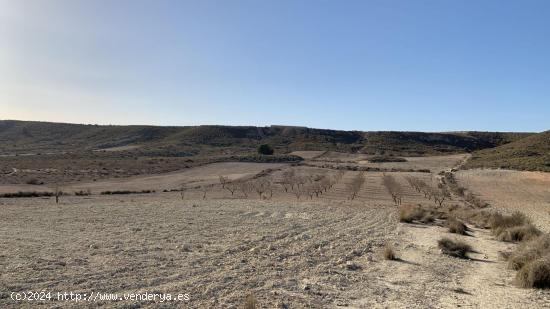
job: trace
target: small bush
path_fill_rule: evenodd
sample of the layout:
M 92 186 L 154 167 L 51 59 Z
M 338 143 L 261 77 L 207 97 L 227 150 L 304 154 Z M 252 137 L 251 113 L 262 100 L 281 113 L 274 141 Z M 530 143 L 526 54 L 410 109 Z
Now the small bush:
M 76 191 L 73 193 L 77 196 L 87 196 L 91 195 L 91 191 L 89 189 L 85 191 L 84 190 Z
M 530 262 L 520 269 L 516 276 L 516 281 L 519 286 L 525 288 L 550 288 L 550 255 L 543 258 L 538 259 Z
M 419 205 L 405 204 L 400 206 L 399 213 L 399 218 L 400 222 L 410 223 L 414 221 L 418 221 L 424 223 L 434 222 L 433 214 L 428 211 L 424 209 Z
M 256 309 L 258 305 L 257 301 L 253 294 L 251 294 L 247 296 L 244 303 L 242 307 L 244 309 Z
M 26 181 L 26 184 L 35 185 L 43 185 L 44 183 L 43 181 L 39 181 L 39 180 L 35 178 L 31 178 Z
M 389 260 L 396 260 L 397 258 L 396 254 L 393 247 L 389 244 L 386 244 L 385 248 L 384 246 L 383 255 L 384 259 Z
M 39 197 L 49 197 L 54 196 L 54 192 L 47 192 L 27 191 L 18 191 L 20 192 L 10 193 L 6 193 L 0 194 L 0 198 L 20 198 Z
M 467 227 L 464 223 L 460 221 L 453 217 L 452 217 L 447 220 L 447 226 L 450 233 L 453 233 L 463 235 L 467 235 L 468 228 Z
M 524 225 L 507 228 L 501 228 L 497 229 L 494 233 L 499 241 L 511 242 L 515 242 L 526 241 L 532 239 L 541 235 L 541 231 L 531 224 L 524 224 Z
M 503 215 L 499 213 L 493 213 L 489 223 L 490 224 L 490 228 L 494 230 L 519 226 L 529 223 L 529 219 L 521 212 L 515 212 L 511 215 Z
M 123 190 L 119 190 L 117 191 L 102 191 L 101 194 L 104 195 L 114 195 L 133 194 L 141 194 L 154 193 L 157 191 L 153 190 L 143 190 L 139 191 Z
M 443 254 L 455 257 L 462 258 L 467 258 L 467 253 L 472 251 L 471 246 L 461 241 L 453 240 L 447 238 L 443 238 L 438 241 L 438 246 Z
M 258 147 L 258 153 L 262 155 L 273 155 L 274 151 L 272 147 L 270 145 L 266 144 L 263 144 Z
M 406 158 L 390 156 L 382 155 L 376 155 L 378 156 L 373 156 L 368 158 L 368 161 L 372 163 L 376 163 L 393 162 L 407 162 Z
M 546 256 L 550 255 L 550 234 L 544 234 L 526 242 L 522 243 L 509 255 L 508 260 L 508 265 L 511 269 L 518 270 L 520 269 L 530 262 L 540 258 Z

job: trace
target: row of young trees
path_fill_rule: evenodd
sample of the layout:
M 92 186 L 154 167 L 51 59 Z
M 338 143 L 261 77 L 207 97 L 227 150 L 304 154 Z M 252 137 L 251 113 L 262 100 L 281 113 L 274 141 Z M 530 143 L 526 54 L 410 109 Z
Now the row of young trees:
M 343 176 L 345 172 L 341 171 L 331 175 L 324 174 L 322 175 L 318 174 L 314 175 L 297 175 L 294 169 L 289 169 L 283 172 L 282 178 L 279 183 L 285 192 L 290 192 L 296 196 L 298 201 L 302 195 L 308 195 L 312 200 L 314 196 L 318 197 L 332 188 Z
M 436 186 L 431 185 L 427 183 L 423 180 L 416 177 L 408 176 L 406 179 L 410 186 L 418 192 L 423 193 L 424 197 L 430 200 L 433 200 L 435 204 L 441 207 L 444 201 L 450 199 L 451 196 L 446 186 L 440 183 Z

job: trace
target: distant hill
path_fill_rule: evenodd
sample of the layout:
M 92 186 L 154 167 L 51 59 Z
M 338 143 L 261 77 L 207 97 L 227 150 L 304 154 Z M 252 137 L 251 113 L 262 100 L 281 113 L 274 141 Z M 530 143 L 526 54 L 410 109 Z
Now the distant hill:
M 254 151 L 260 143 L 270 143 L 278 153 L 286 153 L 297 150 L 329 150 L 375 154 L 428 155 L 473 151 L 500 146 L 527 137 L 531 133 L 471 132 L 429 133 L 417 132 L 370 132 L 315 129 L 303 127 L 283 126 L 256 127 L 250 126 L 185 126 L 181 127 L 165 126 L 111 126 L 5 120 L 0 122 L 0 154 L 51 153 L 118 149 L 145 155 L 172 156 L 188 156 L 200 154 L 221 153 L 229 155 Z
M 500 168 L 521 170 L 542 171 L 550 172 L 550 131 L 532 135 L 504 145 L 495 148 L 482 150 L 474 153 L 470 161 L 466 164 L 465 168 Z

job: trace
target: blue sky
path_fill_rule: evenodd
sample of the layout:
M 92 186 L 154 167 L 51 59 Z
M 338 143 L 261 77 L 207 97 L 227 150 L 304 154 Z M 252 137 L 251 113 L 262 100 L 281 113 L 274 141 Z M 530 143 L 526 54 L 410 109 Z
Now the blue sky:
M 106 1 L 60 1 L 0 0 L 0 119 L 14 119 L 109 124 L 193 125 L 198 124 L 260 125 L 281 124 L 352 130 L 396 130 L 441 131 L 464 130 L 510 131 L 541 131 L 550 129 L 550 1 L 487 1 L 481 0 L 347 1 L 263 0 L 247 1 Z

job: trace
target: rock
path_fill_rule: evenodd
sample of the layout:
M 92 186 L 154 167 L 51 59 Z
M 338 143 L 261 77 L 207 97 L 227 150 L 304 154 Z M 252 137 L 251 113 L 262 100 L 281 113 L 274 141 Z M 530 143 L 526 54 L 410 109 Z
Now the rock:
M 351 261 L 347 261 L 346 264 L 346 269 L 352 271 L 359 270 L 361 267 L 360 266 L 356 264 Z

